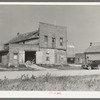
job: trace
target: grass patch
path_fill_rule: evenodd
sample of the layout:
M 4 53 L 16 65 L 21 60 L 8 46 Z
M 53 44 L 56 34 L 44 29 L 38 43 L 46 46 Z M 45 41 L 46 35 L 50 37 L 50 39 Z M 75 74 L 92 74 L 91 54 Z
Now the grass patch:
M 53 69 L 51 68 L 62 70 L 81 70 L 83 69 L 79 66 L 71 66 L 67 64 L 68 65 L 55 65 L 43 64 L 44 65 L 40 64 L 42 65 L 38 65 L 44 68 L 46 68 Z
M 0 63 L 0 71 L 33 71 L 34 70 L 35 72 L 35 69 L 30 67 L 25 67 L 27 66 L 23 64 L 19 64 L 18 67 L 16 67 L 13 65 L 12 65 L 8 67 L 8 65 L 4 65 Z
M 100 75 L 84 76 L 76 76 L 60 77 L 51 77 L 48 73 L 46 76 L 42 76 L 38 77 L 37 78 L 32 75 L 32 76 L 30 79 L 27 74 L 26 77 L 24 74 L 21 78 L 17 79 L 11 79 L 13 80 L 7 79 L 5 78 L 4 80 L 0 80 L 0 90 L 12 91 L 16 90 L 17 91 L 100 91 Z

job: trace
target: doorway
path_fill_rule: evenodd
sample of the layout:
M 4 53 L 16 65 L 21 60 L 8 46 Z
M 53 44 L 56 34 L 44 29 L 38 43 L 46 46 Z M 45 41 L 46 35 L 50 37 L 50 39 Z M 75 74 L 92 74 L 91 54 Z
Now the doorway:
M 29 61 L 33 62 L 33 60 L 35 64 L 36 62 L 36 51 L 25 51 L 25 62 L 28 61 Z

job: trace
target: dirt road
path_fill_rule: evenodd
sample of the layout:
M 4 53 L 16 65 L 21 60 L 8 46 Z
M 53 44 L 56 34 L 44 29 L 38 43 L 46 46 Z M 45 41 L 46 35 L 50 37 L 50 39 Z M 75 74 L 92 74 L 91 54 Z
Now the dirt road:
M 37 77 L 40 76 L 46 75 L 48 73 L 52 76 L 68 76 L 83 75 L 100 75 L 100 70 L 65 70 L 67 71 L 63 70 L 50 70 L 46 71 L 6 71 L 2 72 L 4 71 L 0 72 L 0 79 L 4 79 L 5 75 L 7 77 L 5 78 L 11 79 L 20 78 L 22 74 L 23 76 L 24 74 L 29 76 L 30 77 L 33 75 Z

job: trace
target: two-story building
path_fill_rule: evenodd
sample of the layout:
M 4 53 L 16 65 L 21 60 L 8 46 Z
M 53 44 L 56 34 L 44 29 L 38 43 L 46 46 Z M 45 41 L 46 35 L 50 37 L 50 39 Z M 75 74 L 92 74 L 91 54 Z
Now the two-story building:
M 55 25 L 41 22 L 39 23 L 39 27 L 37 31 L 30 32 L 22 34 L 17 33 L 17 36 L 16 36 L 8 42 L 9 43 L 4 44 L 4 49 L 0 51 L 0 53 L 1 63 L 6 64 L 11 64 L 15 65 L 24 63 L 29 60 L 30 61 L 34 60 L 36 64 L 66 64 L 67 62 L 67 32 L 66 27 L 60 26 Z

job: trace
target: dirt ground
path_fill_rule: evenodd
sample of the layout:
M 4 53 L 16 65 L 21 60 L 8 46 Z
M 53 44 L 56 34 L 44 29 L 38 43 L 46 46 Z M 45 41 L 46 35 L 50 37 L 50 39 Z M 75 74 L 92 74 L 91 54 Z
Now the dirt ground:
M 43 65 L 40 67 L 45 68 L 51 69 L 64 70 L 82 70 L 81 65 L 71 64 L 67 64 L 69 65 L 56 65 L 58 66 L 54 65 L 53 66 L 51 65 Z
M 0 91 L 4 90 L 9 91 L 100 91 L 100 69 L 96 69 L 92 70 L 81 69 L 81 67 L 80 66 L 76 66 L 70 65 L 71 66 L 69 70 L 59 70 L 61 69 L 54 70 L 54 68 L 51 68 L 44 70 L 46 68 L 44 68 L 41 70 L 35 71 L 37 70 L 27 71 L 0 71 Z M 37 68 L 37 66 L 33 66 L 31 67 Z
M 52 76 L 57 76 L 55 77 L 64 76 L 77 76 L 92 75 L 100 75 L 100 70 L 99 69 L 89 70 L 85 69 L 81 69 L 81 66 L 75 65 L 71 64 L 73 65 L 67 66 L 69 67 L 63 66 L 59 66 L 59 68 L 55 69 L 54 67 L 52 68 L 43 68 L 36 65 L 34 66 L 35 65 L 30 66 L 34 69 L 35 67 L 35 70 L 31 70 L 27 71 L 28 70 L 22 71 L 23 70 L 19 71 L 14 70 L 10 71 L 0 71 L 0 79 L 8 78 L 9 79 L 14 79 L 19 78 L 23 75 L 28 75 L 26 76 L 31 77 L 33 75 L 36 77 L 45 76 L 46 74 L 50 74 Z M 37 69 L 39 70 L 36 70 Z
M 92 75 L 100 75 L 100 70 L 96 69 L 98 70 L 94 69 L 96 70 L 49 70 L 35 71 L 1 71 L 0 74 L 0 79 L 8 78 L 9 79 L 14 79 L 19 78 L 23 75 L 28 75 L 26 76 L 31 77 L 33 74 L 35 77 L 44 76 L 47 74 L 50 74 L 52 76 L 59 76 L 57 77 L 62 76 L 77 76 Z

